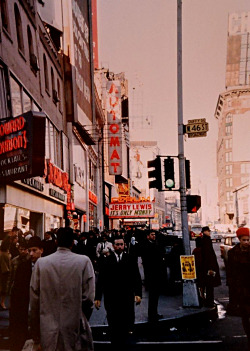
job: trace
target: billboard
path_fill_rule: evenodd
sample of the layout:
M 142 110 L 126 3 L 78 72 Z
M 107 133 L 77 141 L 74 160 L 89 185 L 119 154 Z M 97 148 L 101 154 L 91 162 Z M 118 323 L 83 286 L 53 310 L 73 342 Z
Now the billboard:
M 45 116 L 43 113 L 31 111 L 16 117 L 0 120 L 0 183 L 10 183 L 16 180 L 20 180 L 36 176 L 43 176 L 45 168 Z
M 121 87 L 119 81 L 107 81 L 107 112 L 108 134 L 108 155 L 109 175 L 122 175 L 122 132 L 121 109 Z
M 80 115 L 84 115 L 92 122 L 92 110 L 91 67 L 90 31 L 89 8 L 89 0 L 82 1 L 80 0 L 72 0 L 72 16 L 73 36 L 74 46 L 75 68 L 75 80 L 77 88 L 76 90 L 78 110 L 79 116 L 77 117 L 81 119 Z M 82 124 L 85 122 L 81 120 Z M 80 107 L 81 113 L 79 110 Z

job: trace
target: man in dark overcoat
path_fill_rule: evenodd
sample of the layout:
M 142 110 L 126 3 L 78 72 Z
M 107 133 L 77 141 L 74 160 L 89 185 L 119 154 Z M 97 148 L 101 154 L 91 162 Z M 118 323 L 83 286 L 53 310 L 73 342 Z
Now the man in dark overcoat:
M 249 322 L 250 314 L 250 251 L 249 238 L 250 232 L 249 228 L 245 227 L 240 227 L 236 232 L 240 242 L 230 249 L 228 253 L 227 274 L 227 283 L 230 293 L 234 296 L 233 303 L 237 306 L 239 306 L 239 311 L 242 319 L 242 323 L 243 327 L 248 339 L 249 348 L 250 350 L 250 320 Z
M 107 318 L 110 330 L 111 338 L 111 343 L 114 350 L 120 350 L 125 347 L 130 330 L 134 323 L 134 307 L 135 301 L 138 305 L 141 301 L 142 293 L 142 284 L 138 266 L 135 260 L 126 253 L 124 251 L 124 239 L 121 237 L 115 237 L 113 243 L 114 250 L 110 254 L 103 262 L 103 264 L 100 269 L 96 287 L 95 305 L 98 310 L 101 303 L 102 295 L 104 295 L 104 304 L 107 314 Z
M 153 229 L 146 232 L 146 240 L 141 243 L 141 254 L 142 262 L 144 270 L 144 278 L 146 290 L 148 290 L 148 321 L 154 323 L 164 316 L 158 314 L 158 302 L 162 287 L 163 283 L 166 278 L 166 274 L 164 256 L 163 246 L 159 245 L 156 238 L 156 233 Z
M 9 322 L 10 338 L 10 351 L 21 351 L 25 342 L 29 337 L 29 312 L 30 290 L 30 282 L 33 268 L 38 259 L 40 258 L 43 252 L 42 242 L 40 238 L 36 236 L 31 238 L 30 238 L 27 244 L 30 258 L 19 264 L 16 270 L 15 276 L 13 284 L 11 291 L 10 300 L 10 318 Z
M 210 227 L 206 226 L 202 228 L 202 234 L 203 234 L 201 242 L 201 256 L 202 264 L 201 268 L 200 281 L 201 279 L 200 285 L 205 294 L 205 306 L 211 308 L 209 307 L 214 307 L 214 288 L 221 285 L 221 280 L 218 262 L 213 246 L 212 241 L 210 235 Z

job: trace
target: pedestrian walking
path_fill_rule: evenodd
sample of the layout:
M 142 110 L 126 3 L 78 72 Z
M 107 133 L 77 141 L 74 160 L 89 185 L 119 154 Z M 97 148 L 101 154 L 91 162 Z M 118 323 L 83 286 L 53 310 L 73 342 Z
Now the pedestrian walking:
M 7 236 L 2 242 L 1 244 L 0 251 L 0 308 L 4 310 L 8 309 L 7 308 L 5 304 L 6 294 L 7 296 L 8 290 L 8 286 L 10 274 L 11 256 L 9 251 L 10 247 L 10 237 Z
M 100 268 L 96 289 L 95 304 L 96 308 L 99 309 L 101 304 L 102 294 L 104 297 L 104 306 L 106 310 L 109 327 L 110 331 L 112 348 L 114 350 L 119 350 L 126 349 L 126 344 L 128 340 L 129 331 L 131 331 L 134 325 L 135 314 L 134 307 L 135 302 L 140 305 L 142 294 L 142 284 L 138 266 L 135 260 L 124 251 L 124 238 L 115 237 L 113 243 L 114 252 L 112 251 L 108 257 L 104 260 L 103 264 Z
M 221 280 L 218 262 L 217 263 L 217 258 L 215 253 L 210 235 L 211 232 L 209 226 L 202 227 L 201 251 L 201 275 L 200 273 L 201 280 L 201 284 L 200 282 L 201 289 L 204 293 L 205 297 L 204 305 L 207 307 L 214 307 L 214 288 L 221 285 Z
M 249 240 L 250 232 L 249 228 L 245 227 L 240 227 L 236 232 L 240 242 L 230 249 L 228 253 L 227 274 L 227 283 L 231 297 L 231 301 L 229 300 L 233 306 L 235 311 L 239 306 L 239 312 L 242 319 L 242 323 L 243 327 L 248 339 L 248 348 L 250 351 L 250 242 Z
M 25 239 L 24 238 L 19 241 L 18 252 L 19 250 L 19 255 L 15 257 L 11 260 L 10 273 L 9 289 L 10 295 L 14 283 L 16 271 L 18 266 L 23 262 L 26 262 L 30 257 L 28 253 L 28 245 Z
M 146 290 L 148 290 L 148 318 L 149 322 L 154 323 L 163 317 L 162 315 L 158 313 L 158 302 L 162 287 L 162 282 L 166 280 L 165 273 L 165 268 L 164 255 L 162 247 L 157 243 L 156 238 L 156 233 L 153 229 L 146 232 L 146 241 L 142 244 L 141 253 L 142 262 L 144 270 L 144 278 Z
M 43 257 L 47 256 L 53 253 L 57 250 L 57 245 L 53 237 L 53 232 L 51 231 L 46 231 L 44 235 L 44 239 L 42 240 L 43 246 Z
M 57 241 L 58 247 L 56 252 L 48 256 L 40 258 L 37 263 L 32 274 L 30 289 L 31 325 L 31 334 L 35 342 L 40 343 L 43 351 L 49 351 L 53 350 L 68 351 L 79 350 L 86 351 L 93 350 L 93 341 L 90 327 L 88 321 L 93 310 L 95 289 L 95 277 L 93 267 L 90 259 L 86 256 L 76 254 L 71 251 L 74 240 L 74 235 L 73 230 L 69 227 L 64 228 L 59 228 L 57 232 Z
M 16 271 L 14 280 L 13 285 L 11 289 L 10 300 L 9 329 L 10 333 L 10 351 L 21 351 L 23 347 L 26 340 L 29 339 L 29 306 L 30 296 L 29 292 L 30 286 L 30 282 L 32 271 L 37 261 L 41 257 L 43 252 L 41 239 L 37 236 L 33 236 L 35 237 L 31 237 L 27 243 L 29 255 L 29 259 L 24 261 L 18 265 Z
M 202 271 L 203 273 L 202 266 L 202 253 L 201 249 L 202 243 L 202 237 L 197 237 L 195 240 L 196 246 L 193 250 L 192 253 L 194 256 L 195 260 L 196 276 L 197 276 L 196 280 L 198 293 L 200 304 L 201 307 L 203 305 L 205 300 L 204 291 L 202 280 Z

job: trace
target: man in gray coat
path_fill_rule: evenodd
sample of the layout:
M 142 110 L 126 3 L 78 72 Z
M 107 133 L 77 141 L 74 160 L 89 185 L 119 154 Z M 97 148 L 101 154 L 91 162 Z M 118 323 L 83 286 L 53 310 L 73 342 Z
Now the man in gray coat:
M 93 267 L 90 259 L 86 256 L 76 254 L 71 252 L 74 238 L 74 234 L 72 228 L 60 228 L 57 233 L 58 248 L 56 252 L 48 256 L 41 258 L 41 262 L 38 261 L 32 273 L 30 289 L 31 327 L 31 333 L 36 344 L 40 343 L 43 351 L 58 351 L 93 350 L 93 341 L 90 327 L 88 321 L 91 315 L 93 307 L 95 288 L 95 277 Z

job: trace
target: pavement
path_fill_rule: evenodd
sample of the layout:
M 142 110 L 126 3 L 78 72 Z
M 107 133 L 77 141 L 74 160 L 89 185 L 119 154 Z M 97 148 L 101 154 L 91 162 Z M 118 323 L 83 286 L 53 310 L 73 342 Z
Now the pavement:
M 217 318 L 217 307 L 212 308 L 198 307 L 183 307 L 183 298 L 182 289 L 180 285 L 175 293 L 169 294 L 167 292 L 161 295 L 159 299 L 158 309 L 158 313 L 164 316 L 152 328 L 152 324 L 148 323 L 147 309 L 148 305 L 148 293 L 143 286 L 143 295 L 141 304 L 135 307 L 135 323 L 134 334 L 135 338 L 148 337 L 152 336 L 157 337 L 156 330 L 159 332 L 163 330 L 166 331 L 176 330 L 184 326 L 197 324 L 199 326 Z M 90 320 L 94 341 L 109 340 L 108 333 L 108 327 L 105 308 L 104 310 L 103 301 L 99 310 L 94 309 Z M 9 310 L 4 311 L 0 311 L 0 350 L 9 350 L 8 345 L 9 340 L 8 336 L 9 314 Z M 139 261 L 139 266 L 142 278 L 143 280 L 143 271 L 141 263 Z M 8 307 L 8 299 L 6 303 Z
M 217 318 L 217 307 L 212 308 L 200 307 L 183 307 L 183 301 L 182 284 L 176 287 L 176 291 L 170 294 L 166 287 L 166 292 L 160 296 L 158 306 L 158 313 L 163 316 L 156 324 L 155 326 L 158 330 L 162 328 L 171 330 L 175 330 L 185 325 L 196 323 L 200 325 L 209 321 Z M 147 312 L 148 308 L 148 293 L 143 286 L 142 301 L 140 305 L 135 306 L 135 325 L 134 334 L 138 334 L 138 337 L 147 334 L 152 328 L 152 324 L 148 322 L 148 316 Z M 101 308 L 98 310 L 94 309 L 90 321 L 94 339 L 100 340 L 107 337 L 108 329 L 106 314 L 102 300 Z M 144 278 L 142 265 L 139 259 L 139 267 L 142 279 L 143 280 Z

